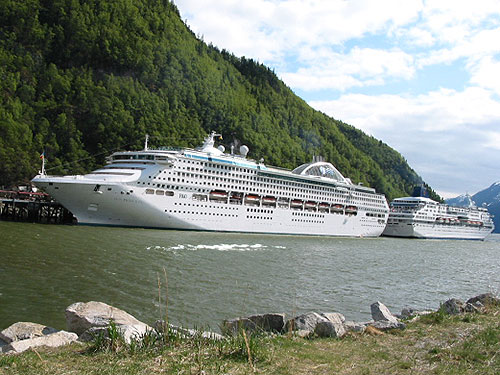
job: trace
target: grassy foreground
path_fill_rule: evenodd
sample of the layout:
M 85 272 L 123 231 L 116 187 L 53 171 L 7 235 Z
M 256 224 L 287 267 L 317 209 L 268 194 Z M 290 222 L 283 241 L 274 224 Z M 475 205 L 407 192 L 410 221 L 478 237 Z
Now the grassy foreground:
M 456 316 L 449 316 L 439 311 L 407 324 L 407 329 L 383 334 L 377 331 L 361 334 L 350 334 L 341 340 L 335 339 L 306 339 L 290 336 L 252 336 L 248 334 L 220 342 L 210 341 L 200 337 L 187 339 L 176 337 L 167 337 L 161 342 L 151 337 L 136 345 L 126 345 L 117 338 L 110 341 L 96 340 L 90 345 L 73 345 L 58 349 L 46 349 L 34 350 L 18 355 L 0 355 L 0 374 L 84 374 L 233 374 L 461 374 L 500 374 L 500 307 L 490 307 L 485 313 L 472 313 Z

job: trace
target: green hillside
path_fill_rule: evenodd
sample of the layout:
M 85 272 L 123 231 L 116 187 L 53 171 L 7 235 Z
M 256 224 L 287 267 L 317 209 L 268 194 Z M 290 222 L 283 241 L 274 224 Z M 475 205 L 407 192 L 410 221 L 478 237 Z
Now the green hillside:
M 101 165 L 108 154 L 115 149 L 136 149 L 142 147 L 146 132 L 152 136 L 151 145 L 198 146 L 209 131 L 214 130 L 225 135 L 226 147 L 235 137 L 250 147 L 250 157 L 257 159 L 264 158 L 266 164 L 292 168 L 311 159 L 312 155 L 322 155 L 355 183 L 359 182 L 374 187 L 391 198 L 408 194 L 421 179 L 407 164 L 400 154 L 386 145 L 354 128 L 314 110 L 298 97 L 268 68 L 256 62 L 207 45 L 190 31 L 182 21 L 175 5 L 167 0 L 123 0 L 101 1 L 56 0 L 52 1 L 32 0 L 15 1 L 3 0 L 0 4 L 0 187 L 28 181 L 39 168 L 39 155 L 44 149 L 49 174 L 83 173 Z

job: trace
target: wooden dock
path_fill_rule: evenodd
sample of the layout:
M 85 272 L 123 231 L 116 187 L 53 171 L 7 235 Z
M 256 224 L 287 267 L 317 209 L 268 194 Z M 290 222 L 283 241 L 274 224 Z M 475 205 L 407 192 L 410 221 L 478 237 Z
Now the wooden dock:
M 65 224 L 75 223 L 76 219 L 73 214 L 57 202 L 52 199 L 48 194 L 36 192 L 10 191 L 4 190 L 0 190 L 0 220 L 44 223 Z

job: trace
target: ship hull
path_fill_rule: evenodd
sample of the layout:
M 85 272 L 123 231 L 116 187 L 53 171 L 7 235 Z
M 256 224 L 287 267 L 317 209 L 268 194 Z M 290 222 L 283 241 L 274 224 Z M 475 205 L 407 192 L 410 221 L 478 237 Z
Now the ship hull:
M 208 200 L 204 202 L 197 201 L 195 193 L 174 191 L 172 196 L 146 194 L 147 189 L 132 187 L 126 184 L 87 180 L 81 181 L 68 179 L 63 177 L 40 177 L 33 180 L 35 184 L 47 192 L 74 214 L 79 224 L 187 230 L 252 233 L 340 236 L 345 237 L 379 237 L 385 228 L 385 220 L 367 216 L 360 210 L 356 215 L 314 211 L 305 209 L 299 210 L 269 206 L 258 206 Z
M 487 228 L 458 226 L 454 227 L 446 226 L 438 224 L 414 224 L 402 223 L 404 224 L 392 225 L 387 225 L 386 229 L 383 232 L 383 236 L 392 237 L 414 238 L 425 239 L 443 239 L 466 240 L 484 240 L 491 232 L 491 230 Z

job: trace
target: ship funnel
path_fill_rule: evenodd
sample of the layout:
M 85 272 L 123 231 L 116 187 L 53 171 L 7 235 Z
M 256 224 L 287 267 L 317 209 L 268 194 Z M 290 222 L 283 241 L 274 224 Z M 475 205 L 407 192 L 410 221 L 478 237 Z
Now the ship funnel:
M 246 145 L 242 145 L 240 148 L 240 154 L 245 157 L 246 157 L 249 151 L 249 149 Z

